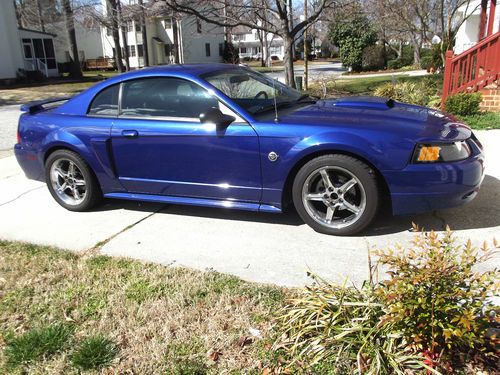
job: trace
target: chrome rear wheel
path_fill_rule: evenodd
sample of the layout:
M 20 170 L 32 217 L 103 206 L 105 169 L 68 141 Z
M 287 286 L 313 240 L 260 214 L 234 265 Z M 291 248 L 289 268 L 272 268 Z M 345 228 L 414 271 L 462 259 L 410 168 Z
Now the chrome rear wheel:
M 72 206 L 77 206 L 83 202 L 87 193 L 87 183 L 82 172 L 74 162 L 65 158 L 60 158 L 53 162 L 50 169 L 50 182 L 55 193 L 65 204 Z

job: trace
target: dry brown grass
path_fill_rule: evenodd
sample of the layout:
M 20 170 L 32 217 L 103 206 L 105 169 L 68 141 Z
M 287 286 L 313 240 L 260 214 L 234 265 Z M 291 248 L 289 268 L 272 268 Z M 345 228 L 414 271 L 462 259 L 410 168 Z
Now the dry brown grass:
M 4 350 L 10 339 L 37 328 L 60 322 L 71 324 L 74 328 L 70 349 L 32 364 L 8 370 L 28 373 L 65 374 L 78 373 L 71 363 L 71 354 L 86 337 L 100 335 L 107 337 L 119 346 L 119 354 L 102 373 L 150 374 L 155 373 L 261 373 L 266 364 L 266 337 L 271 327 L 270 322 L 274 312 L 282 303 L 286 292 L 276 287 L 247 283 L 237 278 L 213 272 L 200 272 L 90 254 L 79 255 L 57 249 L 13 242 L 0 241 L 0 372 L 7 371 L 7 359 Z M 265 339 L 254 338 L 249 332 L 249 328 L 259 329 Z

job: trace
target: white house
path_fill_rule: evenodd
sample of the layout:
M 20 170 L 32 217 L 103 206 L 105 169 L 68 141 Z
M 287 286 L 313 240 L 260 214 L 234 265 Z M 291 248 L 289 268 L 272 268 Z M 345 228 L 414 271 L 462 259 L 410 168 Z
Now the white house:
M 146 32 L 148 40 L 149 65 L 158 65 L 174 63 L 174 40 L 177 39 L 179 47 L 179 63 L 222 62 L 224 39 L 224 32 L 223 28 L 202 21 L 193 16 L 187 16 L 180 19 L 175 19 L 171 17 L 147 17 L 146 22 Z M 140 21 L 129 19 L 126 23 L 125 29 L 129 55 L 130 68 L 144 67 L 144 51 Z M 103 27 L 101 31 L 102 46 L 103 50 L 102 56 L 110 58 L 114 56 L 115 48 L 111 29 Z M 123 44 L 123 33 L 120 31 L 120 44 Z M 178 36 L 174 39 L 174 29 Z M 129 0 L 132 5 L 135 0 Z
M 87 59 L 95 59 L 103 56 L 103 50 L 100 25 L 91 18 L 83 18 L 75 17 L 75 33 L 79 55 L 79 59 L 82 64 Z M 69 41 L 64 21 L 62 21 L 46 24 L 46 30 L 58 35 L 54 40 L 57 62 L 63 63 L 70 61 Z
M 18 28 L 13 2 L 9 0 L 0 0 L 1 9 L 0 16 L 0 47 L 2 50 L 0 57 L 0 80 L 8 80 L 15 79 L 21 71 L 32 72 L 39 71 L 46 77 L 59 75 L 55 56 L 54 41 L 55 35 L 27 29 Z
M 240 59 L 259 59 L 263 56 L 264 60 L 273 59 L 283 60 L 284 54 L 284 45 L 283 40 L 280 36 L 255 29 L 251 29 L 247 27 L 236 27 L 231 30 L 232 36 L 232 42 L 238 49 Z
M 492 31 L 488 34 L 494 34 L 499 31 L 500 23 L 500 12 L 493 12 L 494 21 L 490 23 L 492 1 L 488 1 L 485 9 L 481 5 L 481 0 L 472 0 L 469 4 L 465 4 L 460 7 L 457 13 L 457 18 L 462 19 L 468 17 L 459 28 L 456 37 L 454 49 L 454 54 L 460 54 L 476 44 L 481 39 L 486 35 L 487 30 L 485 29 L 487 25 L 492 25 Z

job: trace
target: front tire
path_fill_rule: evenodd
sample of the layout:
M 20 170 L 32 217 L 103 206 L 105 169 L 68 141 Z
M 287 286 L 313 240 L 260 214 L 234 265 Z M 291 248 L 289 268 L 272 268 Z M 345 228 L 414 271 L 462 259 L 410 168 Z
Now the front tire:
M 380 193 L 375 172 L 369 166 L 357 159 L 346 155 L 332 154 L 318 157 L 308 162 L 300 169 L 295 178 L 292 191 L 294 205 L 298 213 L 305 223 L 318 232 L 333 235 L 350 235 L 358 233 L 369 225 L 377 213 Z
M 87 164 L 77 153 L 67 150 L 58 150 L 49 155 L 45 164 L 45 174 L 47 186 L 52 196 L 60 205 L 69 210 L 79 212 L 88 210 L 96 205 L 102 199 L 102 194 L 98 183 L 90 168 Z

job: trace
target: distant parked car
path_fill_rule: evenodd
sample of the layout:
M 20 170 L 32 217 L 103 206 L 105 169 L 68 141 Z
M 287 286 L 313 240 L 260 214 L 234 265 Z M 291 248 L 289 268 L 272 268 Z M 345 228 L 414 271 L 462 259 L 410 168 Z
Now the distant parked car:
M 72 211 L 88 210 L 98 203 L 102 197 L 271 212 L 280 212 L 292 204 L 303 220 L 317 231 L 328 234 L 345 235 L 357 233 L 371 223 L 385 198 L 390 202 L 394 215 L 408 214 L 456 206 L 470 201 L 476 196 L 483 178 L 484 158 L 481 145 L 470 129 L 453 117 L 437 110 L 395 102 L 387 98 L 355 97 L 332 100 L 317 100 L 242 66 L 218 64 L 174 65 L 140 70 L 113 77 L 94 86 L 62 104 L 54 99 L 22 105 L 15 151 L 18 161 L 28 178 L 45 181 L 51 194 L 60 205 Z

